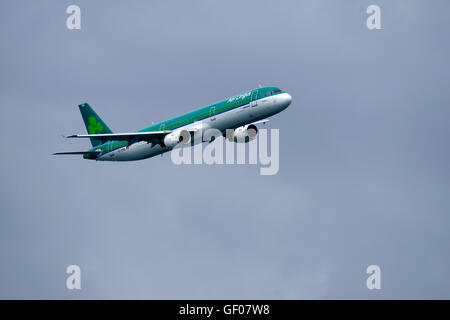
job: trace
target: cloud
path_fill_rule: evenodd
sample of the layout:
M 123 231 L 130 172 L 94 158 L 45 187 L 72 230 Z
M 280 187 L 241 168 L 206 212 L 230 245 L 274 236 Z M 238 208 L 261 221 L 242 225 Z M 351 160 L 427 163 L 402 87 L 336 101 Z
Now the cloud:
M 365 26 L 365 8 L 372 2 L 348 3 L 341 1 L 225 2 L 212 4 L 204 1 L 170 2 L 78 1 L 82 11 L 81 31 L 69 31 L 65 26 L 67 4 L 52 0 L 36 3 L 2 2 L 0 37 L 6 45 L 0 52 L 0 132 L 2 138 L 0 252 L 2 256 L 0 272 L 1 298 L 266 298 L 271 299 L 336 298 L 448 298 L 448 224 L 448 102 L 448 54 L 447 1 L 436 1 L 432 8 L 419 1 L 381 1 L 383 30 L 370 32 Z M 60 135 L 86 131 L 76 105 L 88 101 L 114 132 L 134 130 L 260 85 L 277 85 L 293 95 L 293 105 L 272 119 L 269 126 L 280 129 L 280 172 L 274 176 L 260 176 L 254 166 L 174 166 L 168 155 L 131 163 L 99 163 L 74 157 L 52 157 L 52 151 L 86 150 L 89 141 L 65 141 Z M 82 290 L 77 292 L 65 290 L 66 266 L 77 263 L 82 269 Z M 366 269 L 369 264 L 379 264 L 382 271 L 382 290 L 374 292 L 365 289 Z

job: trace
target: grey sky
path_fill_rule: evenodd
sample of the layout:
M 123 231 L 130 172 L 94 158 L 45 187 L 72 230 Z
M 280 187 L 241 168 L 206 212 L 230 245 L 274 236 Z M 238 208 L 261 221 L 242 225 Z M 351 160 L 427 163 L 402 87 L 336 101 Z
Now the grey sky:
M 406 0 L 217 1 L 15 1 L 0 1 L 0 123 L 1 143 L 0 298 L 270 298 L 274 299 L 333 298 L 450 298 L 450 216 L 448 139 L 450 131 L 449 2 Z M 50 156 L 53 151 L 86 150 L 89 141 L 65 141 L 60 135 L 86 132 L 76 104 L 88 101 L 113 131 L 127 131 L 142 128 L 154 121 L 160 121 L 260 85 L 276 85 L 292 94 L 293 105 L 270 121 L 269 127 L 280 129 L 280 172 L 274 176 L 260 176 L 256 166 L 174 166 L 169 155 L 130 163 L 107 163 Z M 72 32 L 65 27 L 66 9 L 69 4 L 78 4 L 82 11 L 82 30 Z M 82 291 L 67 291 L 65 268 L 72 263 L 82 268 Z M 382 30 L 370 31 L 365 27 L 366 7 L 378 3 L 382 10 Z M 382 290 L 370 291 L 365 287 L 367 265 L 378 264 L 382 271 Z

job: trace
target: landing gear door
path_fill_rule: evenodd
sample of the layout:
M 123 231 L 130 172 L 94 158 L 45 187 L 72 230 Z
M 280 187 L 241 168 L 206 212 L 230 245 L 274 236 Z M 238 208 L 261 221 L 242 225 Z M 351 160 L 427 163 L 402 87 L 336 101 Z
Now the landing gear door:
M 258 93 L 258 89 L 254 89 L 256 90 L 252 90 L 251 97 L 250 106 L 253 107 L 257 106 L 257 99 Z

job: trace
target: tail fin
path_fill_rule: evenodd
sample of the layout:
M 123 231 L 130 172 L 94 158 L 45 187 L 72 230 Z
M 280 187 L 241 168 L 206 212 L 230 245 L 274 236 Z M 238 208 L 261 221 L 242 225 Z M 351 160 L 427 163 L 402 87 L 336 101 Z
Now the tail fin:
M 87 130 L 89 134 L 100 134 L 113 133 L 109 128 L 103 121 L 90 106 L 88 103 L 84 103 L 80 105 L 79 104 L 79 108 Z M 90 138 L 93 147 L 102 144 L 101 140 L 96 139 L 94 138 Z

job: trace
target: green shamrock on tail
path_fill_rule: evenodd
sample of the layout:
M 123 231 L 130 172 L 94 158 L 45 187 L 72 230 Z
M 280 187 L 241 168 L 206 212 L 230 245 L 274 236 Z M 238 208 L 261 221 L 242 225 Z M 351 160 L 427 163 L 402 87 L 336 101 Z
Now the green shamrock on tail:
M 88 127 L 89 134 L 93 134 L 100 133 L 103 129 L 103 127 L 101 123 L 96 120 L 94 116 L 92 116 L 88 119 L 90 124 Z

